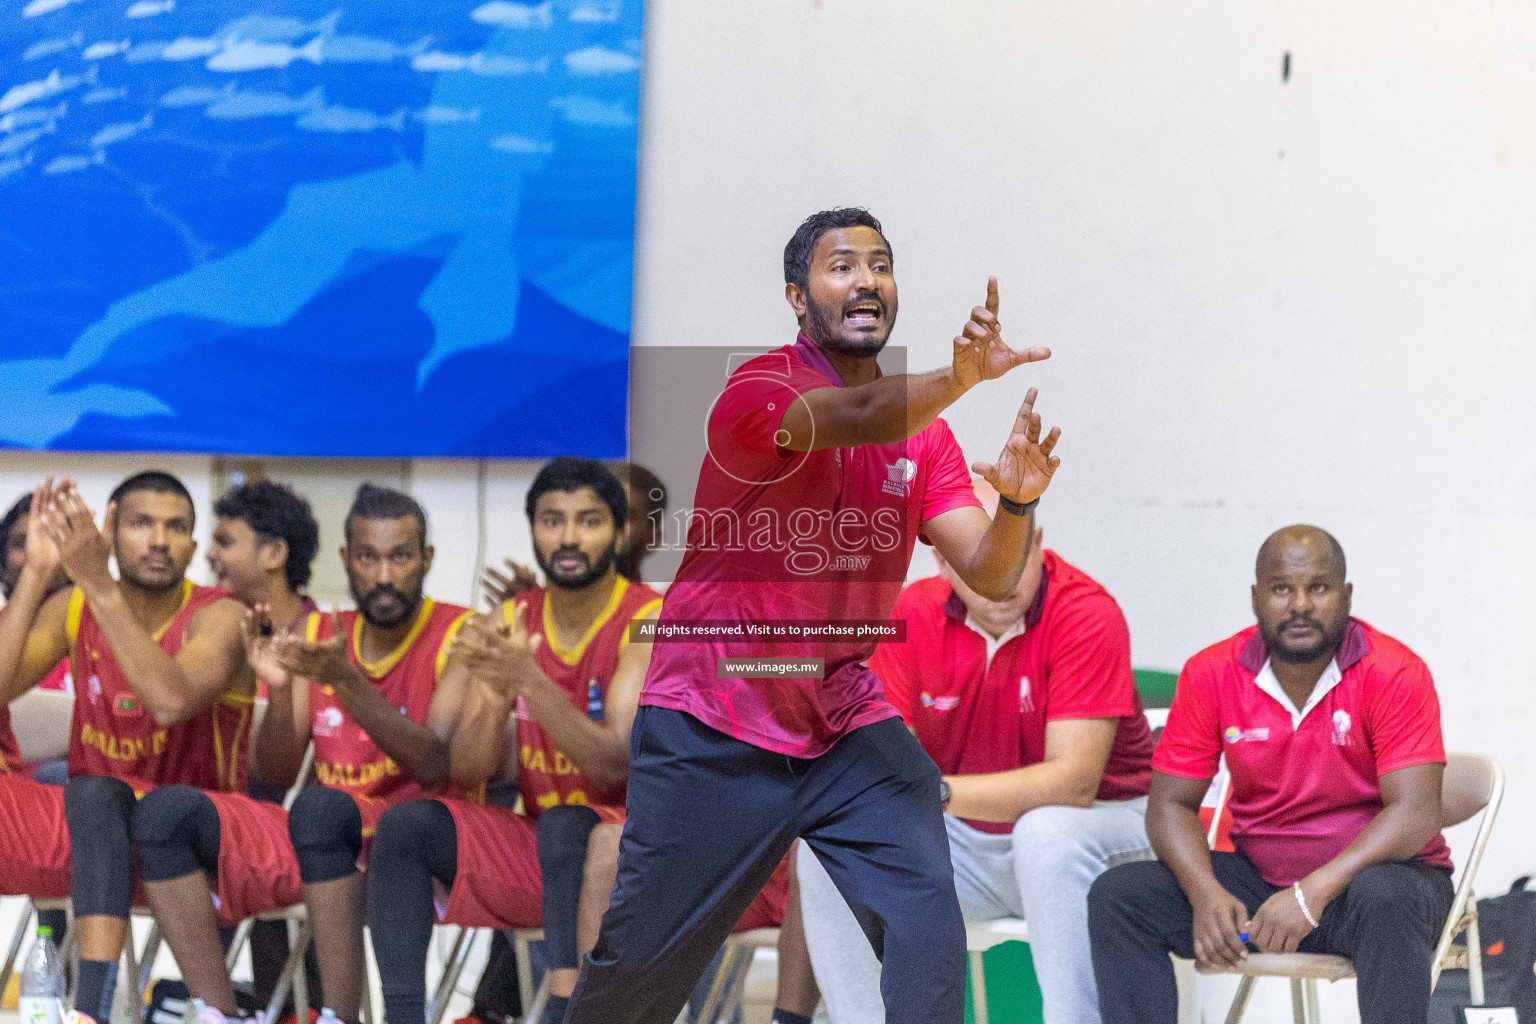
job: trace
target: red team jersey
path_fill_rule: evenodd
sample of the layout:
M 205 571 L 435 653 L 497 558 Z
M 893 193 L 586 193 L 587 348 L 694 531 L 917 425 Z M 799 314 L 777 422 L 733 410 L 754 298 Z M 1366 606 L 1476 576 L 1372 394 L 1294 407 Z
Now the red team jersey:
M 869 665 L 885 684 L 887 695 L 945 775 L 983 774 L 1011 770 L 1043 762 L 1047 723 L 1066 719 L 1119 718 L 1119 724 L 1096 798 L 1113 801 L 1145 796 L 1149 790 L 1153 739 L 1134 686 L 1128 629 L 1117 603 L 1097 582 L 1050 551 L 1045 551 L 1039 592 L 1024 618 L 1024 628 L 990 652 L 986 636 L 968 624 L 968 609 L 942 576 L 920 580 L 907 587 L 896 604 L 895 615 L 907 621 L 907 642 L 881 644 Z M 969 820 L 973 828 L 994 833 L 1011 832 L 1013 824 Z
M 679 620 L 730 622 L 743 628 L 777 621 L 886 620 L 898 598 L 922 523 L 953 509 L 979 505 L 960 447 L 942 418 L 903 442 L 794 453 L 776 443 L 783 414 L 798 395 L 843 383 L 824 353 L 803 334 L 795 343 L 752 360 L 734 372 L 708 418 L 709 452 L 701 467 L 685 555 L 663 605 L 661 624 Z M 882 685 L 866 664 L 876 640 L 769 640 L 748 638 L 656 643 L 641 703 L 685 712 L 712 728 L 762 748 L 797 757 L 816 757 L 848 732 L 898 714 L 884 699 Z M 765 657 L 824 658 L 821 678 L 717 678 L 717 659 Z
M 503 605 L 503 615 L 511 623 L 515 604 L 524 603 L 529 632 L 543 637 L 537 652 L 537 664 L 576 706 L 596 721 L 602 721 L 606 696 L 620 654 L 628 642 L 628 623 L 658 608 L 662 597 L 650 588 L 616 575 L 611 596 L 585 635 L 570 649 L 560 646 L 543 587 L 525 593 Z M 581 772 L 560 750 L 519 698 L 516 709 L 519 750 L 518 783 L 526 813 L 531 817 L 556 804 L 583 804 L 622 809 L 625 798 L 623 787 L 605 790 Z
M 76 688 L 68 763 L 70 776 L 90 774 L 122 778 L 138 786 L 182 783 L 213 791 L 244 791 L 247 784 L 248 750 L 253 701 L 249 695 L 226 692 L 211 706 L 183 723 L 160 726 L 128 682 L 79 588 L 70 596 L 67 618 Z M 182 648 L 191 619 L 198 610 L 228 596 L 224 591 L 183 581 L 182 606 L 154 636 L 163 650 L 173 656 Z
M 1323 679 L 1299 717 L 1257 681 L 1268 660 L 1266 646 L 1254 626 L 1197 654 L 1186 663 L 1151 767 L 1171 776 L 1201 780 L 1213 777 L 1224 754 L 1231 777 L 1231 840 L 1271 884 L 1288 886 L 1339 855 L 1383 808 L 1378 776 L 1407 767 L 1445 761 L 1437 696 L 1427 666 L 1403 644 L 1353 618 L 1334 662 L 1340 672 L 1326 691 Z M 1446 840 L 1438 833 L 1415 858 L 1431 866 L 1451 867 Z
M 424 722 L 453 638 L 471 613 L 466 607 L 424 599 L 406 638 L 395 650 L 375 662 L 364 662 L 360 650 L 362 618 L 353 610 L 341 614 L 342 629 L 348 636 L 348 657 L 400 712 L 418 723 Z M 331 688 L 310 684 L 310 703 L 316 774 L 321 784 L 347 792 L 363 806 L 370 801 L 399 802 L 422 792 L 343 709 Z M 328 639 L 334 634 L 331 616 L 317 613 L 310 617 L 305 634 L 310 639 Z M 371 822 L 364 807 L 365 824 L 376 824 L 376 816 Z

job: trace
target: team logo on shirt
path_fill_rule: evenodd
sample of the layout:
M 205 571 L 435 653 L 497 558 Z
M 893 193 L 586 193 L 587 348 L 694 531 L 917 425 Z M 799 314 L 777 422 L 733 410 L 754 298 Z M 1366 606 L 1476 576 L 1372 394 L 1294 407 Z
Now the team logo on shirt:
M 958 696 L 944 696 L 934 697 L 925 691 L 921 693 L 920 698 L 924 707 L 932 709 L 939 713 L 948 712 L 957 706 L 959 701 Z
M 914 462 L 903 457 L 888 466 L 888 479 L 881 484 L 883 492 L 898 497 L 904 498 L 908 496 L 909 485 L 915 476 L 917 467 Z
M 102 687 L 98 676 L 93 673 L 88 680 L 88 694 L 89 698 L 93 704 L 100 704 L 102 697 Z
M 342 725 L 343 717 L 341 710 L 335 707 L 327 707 L 315 712 L 313 730 L 316 735 L 324 737 L 332 737 L 336 735 Z
M 1234 726 L 1226 728 L 1223 735 L 1227 743 L 1234 744 L 1245 740 L 1253 742 L 1260 742 L 1269 740 L 1270 730 L 1266 727 L 1257 727 L 1246 730 Z
M 133 697 L 126 696 L 118 698 L 112 709 L 114 714 L 121 717 L 140 717 L 143 712 L 139 701 Z
M 1020 684 L 1020 698 L 1019 705 L 1021 714 L 1029 714 L 1033 712 L 1035 707 L 1031 694 L 1030 678 L 1026 675 L 1021 677 Z
M 1332 720 L 1333 727 L 1332 734 L 1333 743 L 1340 746 L 1349 746 L 1349 735 L 1352 725 L 1352 720 L 1349 712 L 1342 710 L 1335 711 Z

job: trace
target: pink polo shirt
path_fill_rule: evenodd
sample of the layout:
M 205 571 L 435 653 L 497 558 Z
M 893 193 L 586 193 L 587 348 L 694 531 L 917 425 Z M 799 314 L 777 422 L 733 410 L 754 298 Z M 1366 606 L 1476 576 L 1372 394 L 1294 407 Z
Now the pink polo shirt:
M 894 613 L 908 622 L 906 643 L 882 643 L 870 665 L 922 745 L 946 775 L 988 774 L 1039 764 L 1044 760 L 1046 727 L 1051 720 L 1119 718 L 1117 731 L 1097 792 L 1097 800 L 1127 800 L 1148 793 L 1153 740 L 1134 685 L 1127 624 L 1115 600 L 1093 579 L 1049 550 L 1044 552 L 1041 586 L 1018 631 L 993 649 L 986 636 L 968 622 L 968 609 L 942 576 L 920 580 L 905 588 Z M 969 821 L 976 829 L 1000 834 L 1012 831 L 1012 823 Z
M 1232 842 L 1271 884 L 1288 886 L 1339 855 L 1383 808 L 1378 776 L 1409 766 L 1445 762 L 1438 703 L 1430 672 L 1404 644 L 1352 618 L 1340 650 L 1304 709 L 1294 709 L 1266 668 L 1269 655 L 1255 625 L 1197 654 L 1185 666 L 1151 766 L 1157 772 L 1190 779 L 1212 779 L 1224 752 L 1233 783 L 1229 803 Z M 1437 834 L 1414 859 L 1435 866 L 1450 868 L 1449 848 Z
M 913 437 L 894 444 L 795 452 L 780 447 L 776 439 L 784 412 L 798 395 L 843 383 L 819 347 L 802 335 L 795 343 L 749 361 L 731 375 L 708 420 L 709 451 L 701 468 L 686 550 L 675 581 L 666 591 L 658 627 L 688 619 L 753 626 L 787 621 L 880 620 L 890 617 L 923 523 L 955 508 L 978 505 L 964 458 L 947 424 L 939 418 Z M 876 640 L 741 638 L 656 643 L 640 703 L 687 712 L 710 727 L 757 746 L 796 757 L 817 757 L 853 729 L 897 715 L 867 664 Z M 822 676 L 798 678 L 718 678 L 716 658 L 805 657 L 825 659 Z

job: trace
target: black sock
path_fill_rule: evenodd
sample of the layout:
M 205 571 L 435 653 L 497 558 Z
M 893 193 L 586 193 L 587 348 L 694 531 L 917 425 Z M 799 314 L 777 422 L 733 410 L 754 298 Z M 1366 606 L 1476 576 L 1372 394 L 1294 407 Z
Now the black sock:
M 88 1015 L 103 1024 L 109 1020 L 112 1000 L 115 993 L 118 964 L 117 960 L 107 961 L 90 960 L 82 958 L 79 962 L 79 973 L 75 1004 L 77 1011 Z
M 772 1024 L 811 1024 L 812 1017 L 775 1007 L 771 1018 Z
M 550 995 L 538 1024 L 563 1024 L 570 997 Z

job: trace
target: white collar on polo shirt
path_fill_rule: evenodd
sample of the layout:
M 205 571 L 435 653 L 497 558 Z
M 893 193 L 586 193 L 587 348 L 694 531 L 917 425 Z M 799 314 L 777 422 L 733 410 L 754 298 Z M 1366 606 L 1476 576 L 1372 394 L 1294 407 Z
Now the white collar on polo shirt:
M 1337 659 L 1331 659 L 1313 689 L 1304 708 L 1298 710 L 1281 685 L 1272 668 L 1271 659 L 1267 659 L 1255 678 L 1255 683 L 1263 691 L 1275 699 L 1291 715 L 1294 732 L 1304 719 L 1343 678 Z
M 1022 616 L 1002 634 L 995 638 L 975 620 L 973 616 L 967 614 L 965 624 L 981 636 L 986 645 L 986 670 L 990 671 L 990 665 L 995 655 L 1002 646 L 1012 639 L 1025 633 L 1027 629 L 1026 617 Z

